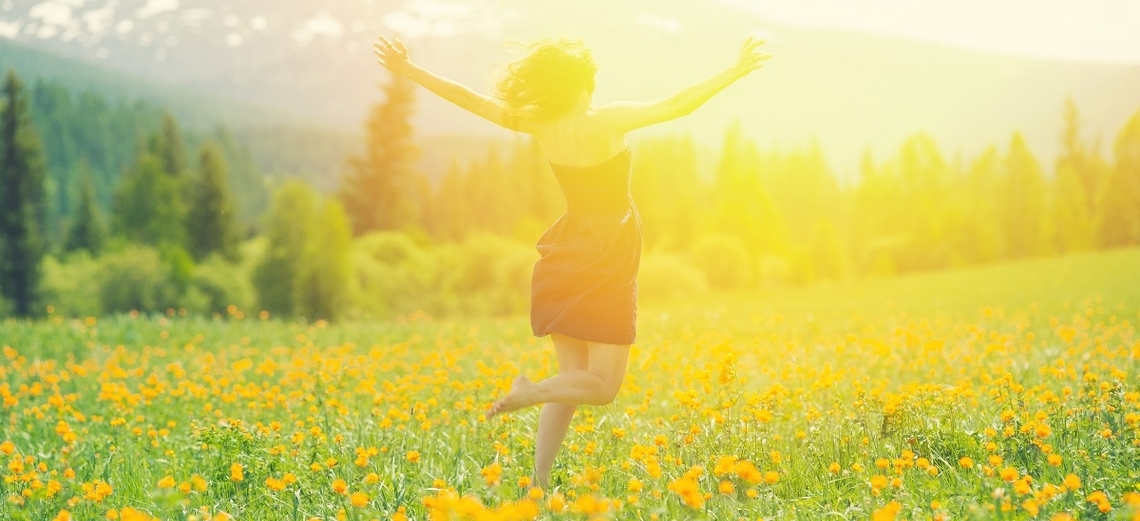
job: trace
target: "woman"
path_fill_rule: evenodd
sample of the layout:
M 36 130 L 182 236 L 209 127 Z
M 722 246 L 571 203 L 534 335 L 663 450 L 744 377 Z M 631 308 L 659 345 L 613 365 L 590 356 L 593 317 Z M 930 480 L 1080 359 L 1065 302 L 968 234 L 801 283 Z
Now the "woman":
M 746 39 L 733 66 L 662 100 L 650 102 L 618 102 L 595 106 L 591 103 L 597 67 L 590 51 L 578 40 L 562 38 L 536 42 L 526 57 L 509 65 L 491 97 L 413 65 L 402 42 L 381 37 L 374 46 L 379 63 L 458 106 L 503 127 L 531 135 L 542 148 L 567 198 L 567 211 L 537 242 L 541 256 L 533 272 L 531 322 L 536 336 L 552 336 L 561 373 L 535 384 L 523 375 L 514 379 L 510 391 L 487 410 L 487 417 L 543 403 L 536 439 L 534 484 L 546 489 L 555 456 L 566 434 L 577 405 L 604 405 L 613 401 L 623 381 L 630 345 L 635 337 L 637 273 L 641 247 L 640 217 L 629 195 L 630 153 L 625 134 L 636 129 L 687 115 L 729 85 L 757 69 L 770 57 L 757 50 L 765 42 Z

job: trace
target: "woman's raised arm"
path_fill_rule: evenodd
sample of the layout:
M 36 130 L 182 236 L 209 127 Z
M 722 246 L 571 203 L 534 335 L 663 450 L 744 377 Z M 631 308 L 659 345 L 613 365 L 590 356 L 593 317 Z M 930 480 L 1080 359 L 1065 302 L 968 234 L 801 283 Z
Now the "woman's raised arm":
M 412 63 L 409 58 L 407 49 L 398 38 L 391 42 L 382 35 L 374 45 L 374 51 L 380 64 L 394 73 L 399 74 L 424 87 L 444 99 L 470 112 L 505 128 L 520 131 L 526 131 L 512 125 L 506 105 L 501 101 L 479 93 L 462 84 L 434 74 Z
M 765 42 L 761 40 L 754 41 L 750 36 L 743 44 L 736 63 L 723 71 L 702 81 L 692 85 L 667 98 L 651 102 L 615 102 L 598 107 L 598 114 L 621 132 L 625 132 L 682 117 L 692 112 L 729 85 L 753 71 L 759 69 L 770 56 L 757 50 Z

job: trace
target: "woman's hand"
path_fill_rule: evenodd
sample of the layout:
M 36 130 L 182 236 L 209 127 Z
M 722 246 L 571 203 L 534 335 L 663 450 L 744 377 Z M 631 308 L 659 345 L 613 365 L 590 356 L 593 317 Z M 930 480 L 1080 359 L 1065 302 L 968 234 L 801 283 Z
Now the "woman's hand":
M 763 62 L 771 58 L 771 55 L 761 52 L 757 49 L 766 42 L 763 40 L 754 40 L 750 36 L 741 47 L 738 59 L 733 68 L 742 75 L 747 74 L 760 68 L 763 66 Z
M 403 43 L 397 38 L 392 42 L 383 36 L 380 36 L 378 40 L 374 45 L 374 53 L 376 54 L 378 63 L 395 73 L 402 75 L 406 75 L 411 70 L 413 66 L 409 59 L 408 52 Z

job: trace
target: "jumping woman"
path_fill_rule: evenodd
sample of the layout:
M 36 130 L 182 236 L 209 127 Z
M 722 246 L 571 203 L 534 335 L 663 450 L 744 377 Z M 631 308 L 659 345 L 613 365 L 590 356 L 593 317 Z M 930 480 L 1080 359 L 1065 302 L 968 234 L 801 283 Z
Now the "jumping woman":
M 626 137 L 628 132 L 689 114 L 729 85 L 761 67 L 770 56 L 757 50 L 765 42 L 746 39 L 734 65 L 665 99 L 651 102 L 616 102 L 595 106 L 592 102 L 597 67 L 588 48 L 579 40 L 564 38 L 544 40 L 532 45 L 527 56 L 509 65 L 489 97 L 413 64 L 402 41 L 380 37 L 373 47 L 380 64 L 462 108 L 503 127 L 532 136 L 542 148 L 568 202 L 565 214 L 537 241 L 540 257 L 533 269 L 530 322 L 535 335 L 552 337 L 559 365 L 560 374 L 536 383 L 521 375 L 513 381 L 510 391 L 486 410 L 487 417 L 543 403 L 536 437 L 534 484 L 546 490 L 554 461 L 578 405 L 604 405 L 613 401 L 622 384 L 631 343 L 635 340 L 637 284 L 642 239 L 640 217 L 630 195 L 631 153 Z

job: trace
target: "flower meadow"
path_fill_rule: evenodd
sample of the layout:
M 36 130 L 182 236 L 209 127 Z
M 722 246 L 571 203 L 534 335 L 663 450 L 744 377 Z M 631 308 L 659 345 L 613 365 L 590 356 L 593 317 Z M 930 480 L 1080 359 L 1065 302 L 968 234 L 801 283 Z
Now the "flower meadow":
M 646 307 L 621 394 L 611 406 L 579 408 L 547 491 L 529 486 L 537 408 L 486 421 L 481 412 L 522 371 L 539 379 L 558 370 L 549 340 L 532 338 L 525 318 L 439 321 L 420 313 L 385 323 L 297 324 L 234 308 L 214 318 L 168 315 L 66 318 L 0 323 L 0 397 L 4 420 L 0 438 L 0 518 L 18 520 L 257 520 L 806 519 L 1140 519 L 1140 295 L 1126 278 L 1104 288 L 1075 277 L 1055 302 L 1003 299 L 936 312 L 905 304 L 935 293 L 985 282 L 967 275 L 916 283 L 903 290 L 820 290 L 809 314 L 777 298 L 760 301 L 739 298 Z M 1042 279 L 1055 274 L 1034 268 Z

